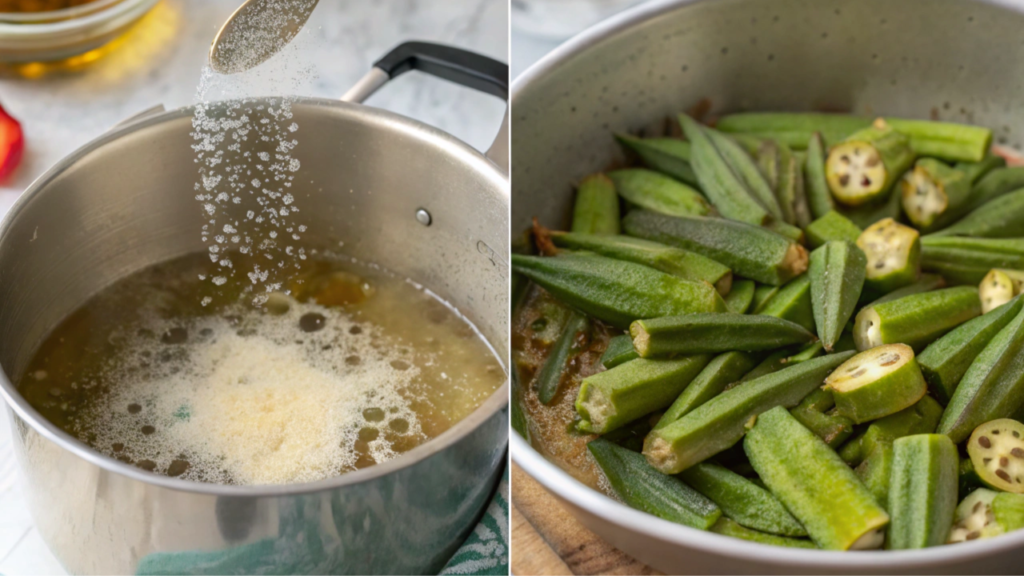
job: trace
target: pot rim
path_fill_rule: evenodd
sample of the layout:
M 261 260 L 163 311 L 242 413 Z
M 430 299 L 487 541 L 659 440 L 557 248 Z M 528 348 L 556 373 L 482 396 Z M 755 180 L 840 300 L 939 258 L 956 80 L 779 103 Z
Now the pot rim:
M 1024 548 L 1024 530 L 992 538 L 917 550 L 840 552 L 779 547 L 737 539 L 667 521 L 629 507 L 587 486 L 544 457 L 514 431 L 510 436 L 511 460 L 557 497 L 607 522 L 648 538 L 750 562 L 782 567 L 793 566 L 834 569 L 855 573 L 859 569 L 906 569 L 933 566 L 954 560 L 962 562 L 1017 548 Z M 558 46 L 524 71 L 511 83 L 510 106 L 514 109 L 517 99 L 536 82 L 558 72 L 558 68 L 595 46 L 621 33 L 625 33 L 659 16 L 696 4 L 712 0 L 653 0 L 624 11 L 587 29 Z M 966 0 L 1022 13 L 1024 6 L 1014 0 Z
M 170 490 L 219 496 L 250 497 L 287 496 L 319 492 L 372 481 L 423 461 L 445 450 L 474 432 L 478 427 L 508 406 L 510 387 L 505 359 L 495 352 L 496 357 L 506 371 L 506 381 L 470 414 L 436 437 L 388 462 L 314 482 L 268 485 L 249 485 L 241 486 L 194 482 L 150 473 L 101 454 L 55 426 L 30 406 L 17 391 L 4 369 L 0 365 L 0 396 L 14 413 L 43 437 L 75 455 L 99 467 L 143 483 Z M 405 116 L 378 108 L 323 98 L 295 97 L 292 105 L 337 108 L 352 116 L 371 116 L 393 127 L 404 136 L 454 149 L 453 154 L 476 169 L 488 172 L 498 181 L 507 183 L 508 178 L 483 154 L 447 132 Z M 0 223 L 0 243 L 7 236 L 16 218 L 45 186 L 86 155 L 130 133 L 158 124 L 192 117 L 195 106 L 187 106 L 129 120 L 94 139 L 63 158 L 40 176 L 22 193 Z M 508 198 L 509 192 L 506 184 L 503 193 Z M 485 340 L 486 344 L 494 351 L 493 346 Z M 258 99 L 282 98 L 273 96 Z M 508 447 L 497 447 L 497 452 Z

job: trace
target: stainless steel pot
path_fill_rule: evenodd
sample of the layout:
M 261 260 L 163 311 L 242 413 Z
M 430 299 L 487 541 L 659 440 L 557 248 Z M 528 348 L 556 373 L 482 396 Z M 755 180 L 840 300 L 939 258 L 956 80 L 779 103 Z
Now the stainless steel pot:
M 24 487 L 37 528 L 65 567 L 72 573 L 436 573 L 470 531 L 489 500 L 505 461 L 508 421 L 506 384 L 468 417 L 437 438 L 388 463 L 315 483 L 248 487 L 201 484 L 150 474 L 98 454 L 49 423 L 24 401 L 12 384 L 44 336 L 86 299 L 119 278 L 157 262 L 205 249 L 199 232 L 204 220 L 191 187 L 197 176 L 192 149 L 191 108 L 147 115 L 109 132 L 58 163 L 25 192 L 0 226 L 0 388 L 12 416 L 15 450 L 25 480 Z M 308 241 L 337 248 L 405 275 L 425 285 L 459 308 L 505 358 L 508 327 L 508 266 L 503 255 L 508 253 L 508 182 L 506 170 L 448 134 L 399 115 L 357 104 L 319 99 L 300 99 L 292 106 L 302 141 L 293 154 L 302 161 L 295 194 Z M 507 82 L 506 66 L 472 54 L 428 45 L 404 45 L 384 59 L 347 99 L 358 101 L 395 74 L 415 68 L 502 96 Z
M 715 111 L 848 109 L 867 114 L 885 114 L 975 122 L 994 128 L 997 142 L 1020 148 L 1024 131 L 1024 101 L 1020 97 L 1024 66 L 1024 47 L 1019 36 L 1024 23 L 1021 2 L 944 0 L 674 0 L 648 3 L 605 22 L 572 39 L 523 74 L 513 85 L 513 232 L 524 230 L 535 215 L 547 226 L 566 226 L 570 212 L 573 182 L 622 158 L 610 133 L 646 128 L 709 97 Z M 631 509 L 585 487 L 538 454 L 516 433 L 511 442 L 513 460 L 554 494 L 588 527 L 627 553 L 666 573 L 1021 573 L 1020 553 L 1024 550 L 1024 530 L 994 539 L 919 551 L 842 553 L 785 549 L 749 543 L 683 527 Z

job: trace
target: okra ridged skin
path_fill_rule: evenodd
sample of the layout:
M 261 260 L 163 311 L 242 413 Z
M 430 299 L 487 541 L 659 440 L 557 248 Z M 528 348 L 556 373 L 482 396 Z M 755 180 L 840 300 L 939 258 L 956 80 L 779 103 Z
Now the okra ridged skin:
M 877 533 L 889 523 L 889 516 L 845 462 L 819 438 L 803 426 L 785 409 L 777 407 L 759 415 L 744 439 L 744 449 L 753 467 L 767 487 L 805 528 L 813 541 L 822 549 L 843 550 L 864 547 L 877 547 L 882 543 Z
M 583 381 L 575 404 L 576 410 L 583 420 L 578 426 L 583 431 L 599 434 L 610 432 L 642 416 L 669 406 L 698 374 L 711 359 L 711 355 L 695 355 L 668 360 L 655 360 L 639 359 L 624 363 L 612 369 L 586 377 Z
M 747 528 L 732 520 L 723 516 L 710 528 L 711 532 L 734 538 L 767 545 L 792 548 L 817 549 L 816 545 L 811 541 L 807 539 L 792 538 L 774 535 Z
M 794 537 L 808 536 L 803 527 L 770 492 L 744 477 L 720 465 L 711 463 L 702 463 L 691 467 L 680 474 L 680 478 L 688 485 L 713 501 L 722 510 L 723 514 L 744 527 L 776 535 Z
M 885 442 L 877 445 L 854 470 L 855 475 L 857 476 L 872 495 L 877 503 L 884 508 L 888 506 L 889 490 L 894 460 L 894 451 L 892 442 Z
M 975 209 L 1002 195 L 1024 187 L 1024 166 L 1019 166 L 996 169 L 987 174 L 978 181 L 972 189 L 971 198 L 965 207 L 968 211 Z
M 689 161 L 691 148 L 689 142 L 673 138 L 639 138 L 628 135 L 620 134 L 615 137 L 620 144 L 636 153 L 645 165 L 652 169 L 663 173 L 689 185 L 694 186 L 699 185 Z
M 767 304 L 780 290 L 781 286 L 766 285 L 762 284 L 756 286 L 749 311 L 749 313 L 758 314 L 764 309 Z
M 565 326 L 562 333 L 551 350 L 536 378 L 535 385 L 541 403 L 547 405 L 551 403 L 557 394 L 566 364 L 574 354 L 578 353 L 577 342 L 581 334 L 587 334 L 590 330 L 590 320 L 585 315 L 573 312 Z
M 550 237 L 553 243 L 560 248 L 588 251 L 607 257 L 645 265 L 665 273 L 673 275 L 689 281 L 711 283 L 721 294 L 726 295 L 730 292 L 732 283 L 732 274 L 730 269 L 722 264 L 696 253 L 637 238 L 618 235 L 600 235 L 552 232 Z
M 756 285 L 754 281 L 750 280 L 742 280 L 737 282 L 733 282 L 731 289 L 725 297 L 726 306 L 729 311 L 735 313 L 746 313 L 751 306 L 754 297 Z
M 960 286 L 916 294 L 864 308 L 856 316 L 854 335 L 858 350 L 863 351 L 884 344 L 903 343 L 918 351 L 964 322 L 980 315 L 981 307 L 977 288 L 970 286 Z
M 887 548 L 893 550 L 916 549 L 941 545 L 945 543 L 953 522 L 958 493 L 958 470 L 959 460 L 957 448 L 948 437 L 940 434 L 923 434 L 904 437 L 894 441 L 894 458 L 890 480 L 887 509 L 891 517 L 887 540 Z
M 727 166 L 732 169 L 746 185 L 748 193 L 757 202 L 775 219 L 783 218 L 783 211 L 777 201 L 770 184 L 763 175 L 754 159 L 735 141 L 729 137 L 713 129 L 706 129 L 704 132 L 718 151 Z
M 642 265 L 594 255 L 574 254 L 551 257 L 536 257 L 511 254 L 512 270 L 529 278 L 566 304 L 621 329 L 625 329 L 636 319 L 702 312 L 725 312 L 725 303 L 712 284 L 689 282 Z
M 931 234 L 933 236 L 965 236 L 985 238 L 1012 238 L 1021 236 L 1024 232 L 1024 188 L 1001 196 L 979 207 L 965 216 L 954 224 Z
M 836 210 L 840 212 L 852 222 L 860 228 L 866 228 L 880 220 L 887 218 L 891 218 L 898 221 L 903 218 L 901 196 L 897 191 L 893 190 L 885 197 L 873 202 L 854 207 L 842 206 L 837 206 Z
M 1022 300 L 1018 297 L 994 310 L 966 322 L 926 347 L 917 359 L 925 379 L 933 396 L 943 404 L 948 404 L 959 383 L 973 362 L 992 339 L 1012 320 L 1019 314 L 1022 308 Z
M 999 155 L 989 151 L 981 161 L 975 162 L 959 162 L 954 165 L 955 168 L 963 172 L 968 179 L 972 184 L 976 183 L 992 171 L 1005 168 L 1007 164 L 1006 159 Z
M 595 174 L 583 179 L 577 190 L 572 223 L 572 232 L 599 234 L 620 234 L 620 221 L 619 198 L 613 182 L 603 174 Z
M 710 500 L 675 477 L 664 475 L 651 468 L 641 455 L 602 439 L 595 439 L 588 444 L 588 449 L 604 473 L 615 493 L 629 506 L 669 521 L 699 529 L 706 530 L 712 527 L 722 514 L 721 510 Z
M 632 339 L 628 334 L 621 334 L 610 339 L 607 347 L 601 358 L 601 363 L 606 369 L 610 369 L 629 361 L 639 358 L 633 346 Z
M 809 274 L 805 273 L 782 285 L 777 292 L 771 295 L 760 304 L 756 313 L 789 321 L 794 323 L 809 331 L 814 331 L 814 317 L 811 294 L 811 283 Z
M 808 243 L 812 248 L 817 248 L 829 241 L 846 241 L 855 243 L 862 232 L 861 228 L 837 211 L 832 210 L 812 222 L 804 229 Z
M 673 217 L 645 210 L 633 210 L 623 220 L 623 227 L 628 235 L 666 244 L 701 254 L 730 268 L 734 274 L 765 284 L 780 285 L 805 271 L 808 263 L 808 255 L 805 249 L 794 241 L 761 227 L 724 219 L 701 217 Z
M 947 435 L 958 444 L 968 438 L 977 426 L 991 420 L 1010 417 L 1024 402 L 1024 310 L 1022 310 L 993 337 L 971 364 L 957 386 L 942 416 L 937 431 Z
M 746 423 L 753 417 L 777 406 L 788 408 L 795 406 L 812 391 L 820 386 L 829 372 L 850 357 L 853 353 L 837 353 L 799 363 L 745 382 L 718 395 L 669 425 L 651 432 L 645 440 L 644 453 L 651 465 L 667 474 L 676 474 L 732 446 L 744 436 Z
M 674 179 L 654 171 L 640 168 L 630 168 L 608 172 L 607 176 L 615 185 L 618 194 L 630 204 L 670 215 L 694 215 L 701 216 L 711 214 L 713 210 L 711 206 L 700 192 Z
M 804 182 L 808 205 L 813 219 L 820 219 L 824 217 L 835 209 L 835 204 L 832 198 L 825 175 L 826 146 L 820 132 L 816 132 L 808 139 L 806 159 L 804 165 Z
M 786 219 L 788 223 L 801 227 L 806 227 L 812 219 L 807 199 L 803 177 L 803 167 L 801 161 L 787 145 L 779 143 L 779 179 L 776 191 L 776 196 L 784 214 L 791 215 L 792 220 Z
M 694 314 L 638 320 L 632 323 L 630 330 L 634 345 L 641 358 L 663 357 L 678 354 L 715 353 L 731 351 L 751 351 L 770 350 L 789 345 L 810 342 L 816 338 L 813 334 L 795 323 L 770 316 L 727 313 Z
M 768 138 L 780 140 L 795 148 L 806 146 L 812 133 L 820 131 L 827 143 L 835 144 L 854 132 L 871 125 L 872 119 L 845 114 L 827 113 L 742 113 L 727 115 L 720 118 L 716 125 L 719 130 L 747 134 L 761 138 Z M 913 148 L 919 155 L 939 158 L 947 161 L 978 162 L 984 158 L 990 147 L 992 135 L 991 130 L 982 127 L 953 123 L 884 117 L 885 121 L 894 129 L 908 135 Z
M 921 237 L 922 255 L 922 268 L 942 274 L 951 284 L 964 284 L 976 286 L 992 268 L 1017 269 L 1024 269 L 1024 237 L 1014 238 L 975 238 L 948 236 L 930 236 Z
M 814 321 L 818 335 L 827 351 L 831 351 L 854 312 L 864 285 L 867 261 L 863 252 L 854 244 L 848 241 L 831 241 L 811 252 L 808 272 Z
M 946 287 L 945 279 L 941 275 L 935 274 L 922 274 L 915 282 L 884 294 L 871 300 L 865 307 L 868 307 L 899 299 L 908 296 L 922 293 Z
M 665 412 L 654 427 L 656 429 L 662 428 L 674 422 L 722 392 L 730 384 L 738 381 L 757 364 L 756 356 L 748 353 L 732 351 L 720 354 L 713 358 L 685 389 Z M 629 345 L 632 349 L 632 340 Z
M 860 435 L 846 443 L 839 451 L 841 458 L 852 466 L 858 465 L 879 446 L 889 444 L 901 437 L 917 434 L 929 434 L 935 432 L 943 410 L 937 401 L 929 396 L 925 396 L 913 406 L 875 421 Z
M 854 426 L 854 421 L 831 410 L 835 404 L 831 391 L 827 388 L 817 390 L 811 393 L 795 407 L 790 410 L 791 414 L 802 424 L 834 449 L 840 445 L 853 434 Z
M 720 214 L 726 218 L 758 226 L 766 224 L 773 218 L 763 205 L 756 200 L 746 183 L 729 165 L 709 135 L 710 130 L 685 115 L 679 115 L 680 123 L 691 145 L 691 163 L 702 190 Z

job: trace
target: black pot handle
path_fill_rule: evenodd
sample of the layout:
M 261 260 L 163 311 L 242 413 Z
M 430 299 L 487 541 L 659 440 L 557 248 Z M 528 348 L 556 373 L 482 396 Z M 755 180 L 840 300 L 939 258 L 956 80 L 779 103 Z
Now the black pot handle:
M 507 100 L 509 91 L 509 66 L 494 59 L 476 53 L 446 45 L 426 42 L 412 41 L 401 44 L 375 63 L 374 66 L 384 71 L 392 79 L 410 70 L 417 70 Z
M 501 98 L 507 102 L 509 90 L 509 65 L 476 53 L 447 45 L 416 41 L 411 41 L 400 44 L 375 63 L 372 69 L 341 97 L 343 101 L 361 103 L 391 79 L 411 70 L 416 70 Z M 507 163 L 508 113 L 498 135 L 487 155 L 507 172 Z

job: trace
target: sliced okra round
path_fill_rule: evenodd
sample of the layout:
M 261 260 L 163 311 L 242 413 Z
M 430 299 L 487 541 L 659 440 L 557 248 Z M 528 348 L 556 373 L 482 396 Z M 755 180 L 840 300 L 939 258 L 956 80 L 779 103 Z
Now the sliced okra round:
M 954 516 L 954 522 L 946 543 L 955 543 L 994 537 L 1003 533 L 1003 529 L 996 521 L 992 508 L 992 502 L 998 494 L 991 490 L 979 488 L 963 499 L 956 509 Z
M 1014 493 L 1024 493 L 1024 424 L 1008 418 L 1003 418 L 984 423 L 975 429 L 967 443 L 967 450 L 977 474 L 984 483 L 996 489 Z
M 1014 284 L 1010 277 L 1003 271 L 998 269 L 992 269 L 985 277 L 979 285 L 979 295 L 983 314 L 995 309 L 1010 301 L 1015 296 L 1015 289 Z
M 901 192 L 903 209 L 910 221 L 920 228 L 929 228 L 942 216 L 949 212 L 959 210 L 970 194 L 971 184 L 965 174 L 935 159 L 926 158 L 918 161 L 913 170 L 907 172 L 900 181 L 899 188 Z
M 919 275 L 921 256 L 921 245 L 918 231 L 912 228 L 898 223 L 893 218 L 886 218 L 871 225 L 861 233 L 856 242 L 858 247 L 864 252 L 867 258 L 866 278 L 865 283 L 867 288 L 880 292 L 888 292 L 913 283 Z
M 921 399 L 927 392 L 927 386 L 911 348 L 903 344 L 889 344 L 870 349 L 851 358 L 837 368 L 825 381 L 827 387 L 831 388 L 838 412 L 859 424 L 893 414 L 911 406 Z
M 880 197 L 890 190 L 894 182 L 912 164 L 914 155 L 907 136 L 894 130 L 883 121 L 877 121 L 873 126 L 854 133 L 832 148 L 826 160 L 826 178 L 834 197 L 840 202 L 849 206 L 858 206 Z

